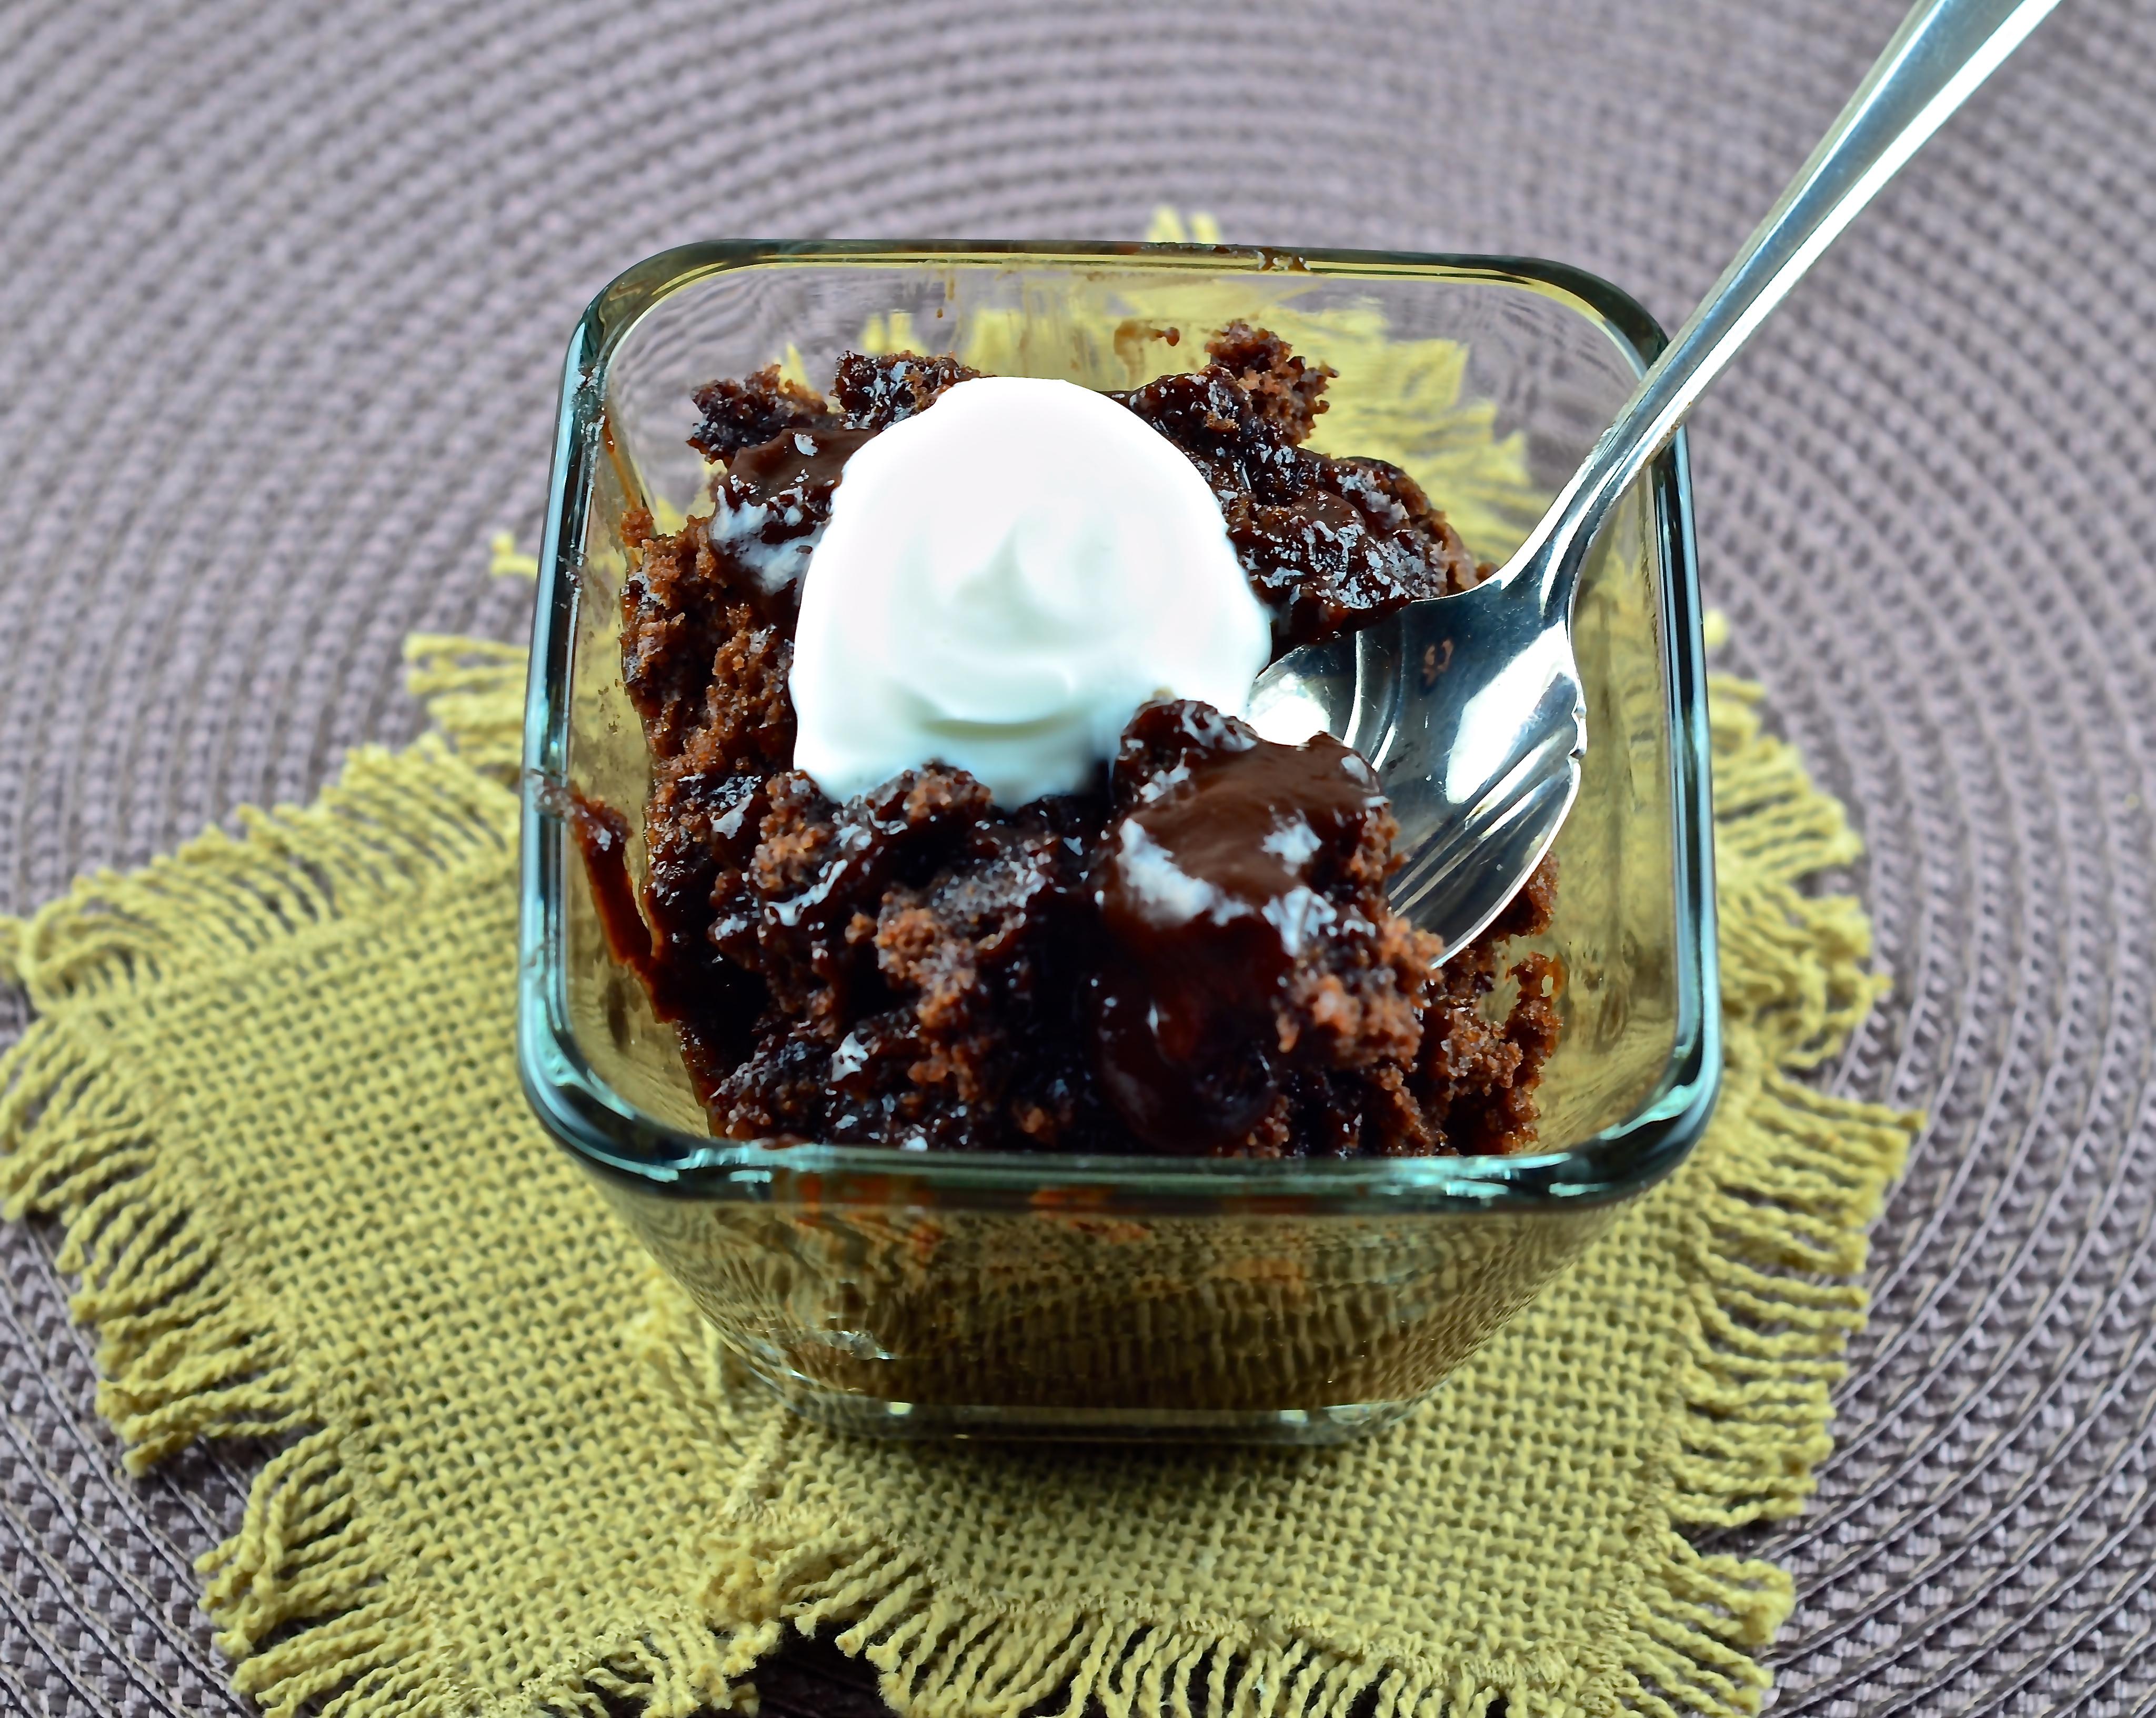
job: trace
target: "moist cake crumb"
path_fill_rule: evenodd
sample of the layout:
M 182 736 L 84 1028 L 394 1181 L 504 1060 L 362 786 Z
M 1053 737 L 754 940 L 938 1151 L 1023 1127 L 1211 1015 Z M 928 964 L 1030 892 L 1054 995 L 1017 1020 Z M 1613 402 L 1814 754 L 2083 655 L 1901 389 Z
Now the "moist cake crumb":
M 941 1149 L 1332 1156 L 1515 1151 L 1533 1143 L 1536 1083 L 1557 1036 L 1557 964 L 1504 945 L 1548 926 L 1555 884 L 1548 862 L 1490 929 L 1450 959 L 1386 903 L 1394 820 L 1367 763 L 1330 738 L 1280 747 L 1209 706 L 1185 700 L 1147 705 L 1131 722 L 1113 764 L 1089 790 L 1003 810 L 973 776 L 933 763 L 838 803 L 795 769 L 788 678 L 799 587 L 850 452 L 976 373 L 945 356 L 846 354 L 827 399 L 767 370 L 696 389 L 695 446 L 714 463 L 712 515 L 663 534 L 640 512 L 624 521 L 635 563 L 623 595 L 623 672 L 652 756 L 642 906 L 652 951 L 639 968 L 719 1135 Z M 1237 322 L 1207 343 L 1208 365 L 1111 395 L 1188 455 L 1219 499 L 1237 558 L 1272 620 L 1276 654 L 1476 583 L 1484 571 L 1414 480 L 1384 461 L 1322 455 L 1305 447 L 1332 374 L 1266 332 Z M 611 863 L 613 828 L 585 803 L 578 826 Z M 1508 975 L 1518 994 L 1502 1020 L 1486 1000 Z

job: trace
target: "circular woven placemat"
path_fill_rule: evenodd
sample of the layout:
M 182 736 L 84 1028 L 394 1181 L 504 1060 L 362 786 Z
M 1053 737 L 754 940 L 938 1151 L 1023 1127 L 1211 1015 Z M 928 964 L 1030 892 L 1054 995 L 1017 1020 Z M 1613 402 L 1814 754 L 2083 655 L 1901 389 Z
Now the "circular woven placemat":
M 1673 325 L 1707 285 L 1893 28 L 1900 0 L 1391 0 L 1168 8 L 1142 0 L 802 0 L 802 4 L 0 1 L 0 911 L 34 906 L 85 866 L 136 864 L 241 801 L 308 796 L 355 741 L 408 738 L 419 714 L 398 691 L 398 645 L 416 626 L 519 635 L 529 592 L 485 575 L 492 532 L 536 534 L 562 344 L 585 298 L 623 265 L 672 242 L 725 234 L 1133 235 L 1159 201 L 1215 212 L 1232 239 L 1544 253 L 1605 274 Z M 1935 1117 L 1878 1232 L 1876 1315 L 1840 1393 L 1840 1446 L 1807 1518 L 1745 1542 L 1797 1571 L 1801 1605 L 1776 1654 L 1784 1712 L 2143 1711 L 2156 1699 L 2152 1084 L 2151 748 L 2156 728 L 2156 9 L 2143 0 L 2080 0 L 2060 12 L 1841 244 L 1697 417 L 1693 442 L 1706 579 L 1778 714 L 1870 839 L 1858 876 L 1897 993 L 1826 1079 Z M 64 1714 L 239 1711 L 195 1609 L 188 1559 L 236 1517 L 248 1453 L 193 1455 L 140 1484 L 121 1480 L 44 1234 L 0 1227 L 0 1707 Z M 836 1710 L 814 1664 L 779 1704 Z M 0 1042 L 23 1018 L 0 995 Z

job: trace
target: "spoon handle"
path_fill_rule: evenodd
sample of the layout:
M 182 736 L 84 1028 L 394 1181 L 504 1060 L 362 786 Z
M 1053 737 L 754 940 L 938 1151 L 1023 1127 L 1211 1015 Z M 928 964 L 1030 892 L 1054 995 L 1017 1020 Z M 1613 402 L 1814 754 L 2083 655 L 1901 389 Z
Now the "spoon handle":
M 1511 563 L 1541 585 L 1544 614 L 1568 615 L 1584 551 L 1612 507 L 1672 435 L 1697 399 L 1770 312 L 1857 213 L 2051 9 L 2056 0 L 1918 0 L 1837 120 L 1749 240 L 1644 376 L 1634 393 Z

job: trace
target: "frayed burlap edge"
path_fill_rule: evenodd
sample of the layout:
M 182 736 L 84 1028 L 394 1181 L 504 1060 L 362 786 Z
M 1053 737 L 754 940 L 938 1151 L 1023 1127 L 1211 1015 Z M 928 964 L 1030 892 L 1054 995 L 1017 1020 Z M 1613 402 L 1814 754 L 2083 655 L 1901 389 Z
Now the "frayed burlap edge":
M 1821 1094 L 1789 1077 L 1833 1052 L 1884 988 L 1868 971 L 1869 923 L 1854 900 L 1802 895 L 1797 882 L 1858 853 L 1840 806 L 1811 785 L 1793 748 L 1761 732 L 1757 688 L 1717 678 L 1712 702 L 1729 1062 L 1703 1193 L 1686 1206 L 1683 1242 L 1693 1282 L 1683 1417 L 1645 1578 L 1619 1606 L 1622 1636 L 1587 1664 L 1432 1664 L 1313 1640 L 1263 1641 L 1236 1623 L 1194 1628 L 1077 1606 L 1050 1613 L 952 1590 L 902 1548 L 773 1530 L 702 1593 L 526 1687 L 531 1705 L 599 1709 L 602 1696 L 638 1700 L 658 1718 L 732 1701 L 734 1685 L 792 1628 L 844 1624 L 841 1645 L 877 1666 L 887 1700 L 920 1718 L 1024 1711 L 1054 1697 L 1072 1715 L 1095 1701 L 1111 1718 L 1189 1718 L 1198 1698 L 1219 1718 L 1338 1718 L 1373 1692 L 1375 1718 L 1481 1718 L 1501 1696 L 1512 1718 L 1755 1710 L 1770 1680 L 1755 1658 L 1790 1608 L 1789 1578 L 1769 1563 L 1697 1551 L 1676 1531 L 1788 1515 L 1811 1490 L 1847 1336 L 1863 1322 L 1865 1233 L 1918 1124 L 1915 1117 Z M 80 1274 L 73 1313 L 99 1332 L 100 1407 L 120 1433 L 133 1472 L 198 1438 L 300 1435 L 256 1475 L 240 1530 L 202 1559 L 205 1597 L 239 1689 L 278 1715 L 315 1700 L 326 1718 L 473 1710 L 475 1693 L 434 1657 L 390 1569 L 371 1551 L 346 1426 L 280 1337 L 275 1310 L 224 1264 L 216 1198 L 157 1147 L 151 1112 L 112 1056 L 105 1007 L 154 1002 L 160 985 L 405 900 L 500 857 L 512 826 L 524 654 L 485 640 L 420 636 L 408 646 L 412 684 L 442 730 L 401 754 L 362 750 L 314 806 L 242 812 L 240 836 L 213 831 L 131 876 L 92 876 L 27 920 L 0 920 L 0 976 L 23 985 L 40 1017 L 0 1062 L 0 1207 L 62 1222 L 61 1268 Z M 682 1354 L 671 1300 L 645 1331 L 655 1351 Z
M 57 1217 L 64 1231 L 58 1264 L 81 1278 L 70 1311 L 99 1332 L 99 1407 L 123 1439 L 126 1467 L 136 1472 L 196 1438 L 301 1435 L 255 1476 L 239 1531 L 199 1561 L 219 1648 L 236 1661 L 234 1685 L 275 1715 L 319 1699 L 323 1713 L 462 1710 L 471 1702 L 435 1698 L 448 1691 L 391 1570 L 373 1547 L 355 1482 L 357 1436 L 346 1414 L 282 1337 L 275 1304 L 226 1261 L 233 1248 L 218 1193 L 156 1139 L 157 1108 L 110 1018 L 119 1008 L 155 1010 L 168 986 L 316 937 L 503 863 L 513 836 L 514 798 L 432 735 L 403 754 L 362 749 L 313 806 L 240 812 L 240 836 L 214 830 L 132 875 L 91 875 L 26 921 L 0 921 L 0 974 L 25 988 L 39 1016 L 0 1064 L 0 1212 Z
M 1615 1601 L 1607 1647 L 1582 1663 L 1436 1662 L 1259 1628 L 1245 1618 L 1164 1619 L 1106 1606 L 1032 1607 L 966 1587 L 909 1550 L 762 1508 L 746 1518 L 754 1535 L 722 1597 L 738 1618 L 728 1670 L 742 1674 L 793 1630 L 839 1627 L 839 1646 L 876 1666 L 885 1700 L 911 1718 L 1098 1710 L 1117 1718 L 1343 1718 L 1367 1699 L 1371 1718 L 1483 1718 L 1502 1698 L 1508 1718 L 1572 1718 L 1633 1710 L 1661 1717 L 1756 1711 L 1772 1680 L 1757 1657 L 1791 1609 L 1790 1579 L 1772 1563 L 1695 1550 L 1678 1530 L 1726 1527 L 1794 1515 L 1814 1488 L 1814 1468 L 1830 1451 L 1830 1393 L 1849 1336 L 1864 1322 L 1866 1236 L 1922 1119 L 1821 1093 L 1791 1077 L 1835 1052 L 1887 985 L 1869 971 L 1870 924 L 1854 899 L 1803 894 L 1800 880 L 1851 862 L 1861 851 L 1840 805 L 1813 786 L 1794 747 L 1762 731 L 1758 687 L 1720 676 L 1712 684 L 1719 893 L 1726 979 L 1726 1078 L 1711 1148 L 1695 1162 L 1676 1217 L 1690 1287 L 1680 1415 L 1661 1490 L 1638 1530 L 1646 1561 L 1635 1590 Z M 656 1299 L 641 1335 L 654 1354 L 693 1352 L 709 1345 L 680 1296 Z M 706 1380 L 703 1400 L 722 1397 L 720 1381 Z

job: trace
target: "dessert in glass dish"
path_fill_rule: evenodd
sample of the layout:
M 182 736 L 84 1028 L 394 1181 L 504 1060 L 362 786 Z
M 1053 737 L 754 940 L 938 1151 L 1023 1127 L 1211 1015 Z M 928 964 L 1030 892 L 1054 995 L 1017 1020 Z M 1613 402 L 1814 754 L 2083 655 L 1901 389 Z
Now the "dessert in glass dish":
M 1452 955 L 1388 906 L 1394 824 L 1370 767 L 1326 734 L 1281 744 L 1241 720 L 1253 679 L 1275 654 L 1471 584 L 1487 572 L 1412 477 L 1389 462 L 1310 450 L 1331 373 L 1267 331 L 1234 321 L 1204 339 L 1199 368 L 1103 392 L 1062 379 L 979 375 L 947 354 L 845 352 L 821 393 L 768 368 L 698 388 L 690 445 L 712 462 L 710 508 L 662 532 L 638 509 L 623 522 L 633 568 L 623 590 L 622 676 L 652 754 L 641 896 L 626 905 L 613 868 L 623 820 L 584 800 L 580 826 L 617 925 L 616 954 L 641 972 L 718 1135 L 947 1150 L 1278 1156 L 1514 1152 L 1533 1143 L 1533 1088 L 1556 1035 L 1557 959 L 1503 948 L 1549 925 L 1548 863 L 1489 933 Z M 1170 352 L 1183 330 L 1148 331 Z
M 526 776 L 520 1063 L 536 1110 L 709 1319 L 731 1361 L 801 1412 L 882 1433 L 1337 1439 L 1402 1414 L 1691 1146 L 1718 1080 L 1699 648 L 1681 444 L 1661 459 L 1605 532 L 1583 584 L 1576 626 L 1596 741 L 1552 861 L 1486 937 L 1449 952 L 1387 903 L 1391 820 L 1368 767 L 1327 736 L 1257 733 L 1239 713 L 1253 678 L 1277 652 L 1474 582 L 1516 543 L 1661 338 L 1629 299 L 1573 270 L 1517 261 L 1143 246 L 698 246 L 640 265 L 595 300 L 570 349 L 535 643 Z

